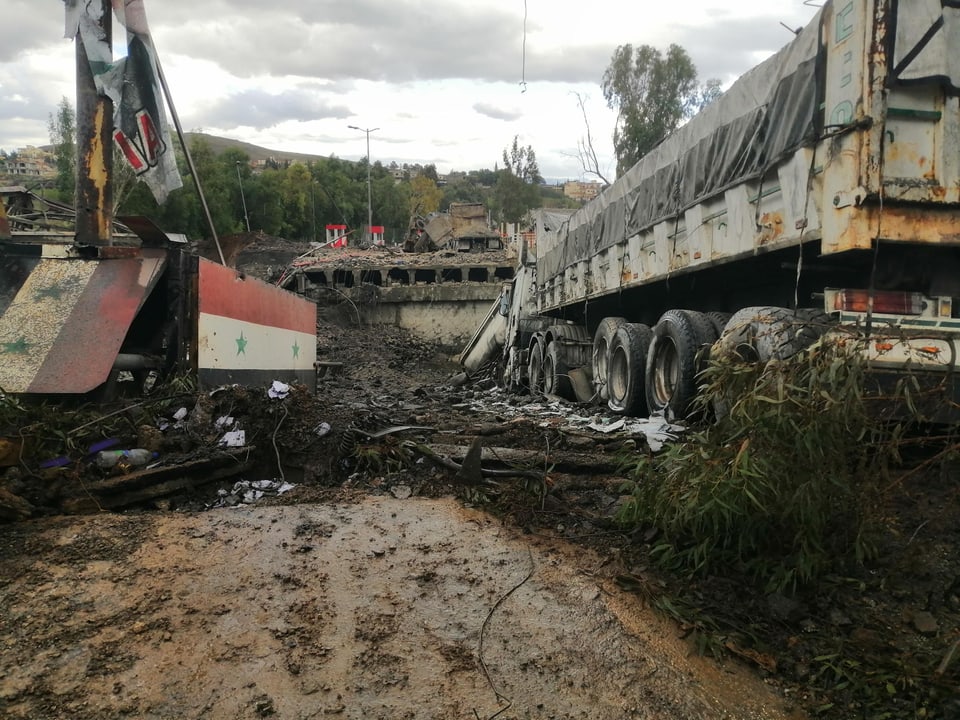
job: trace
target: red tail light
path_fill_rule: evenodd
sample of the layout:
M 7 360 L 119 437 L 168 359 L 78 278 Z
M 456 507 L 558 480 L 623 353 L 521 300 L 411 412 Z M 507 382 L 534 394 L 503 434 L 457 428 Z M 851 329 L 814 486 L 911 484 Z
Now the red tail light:
M 923 311 L 923 297 L 918 293 L 913 293 L 894 291 L 876 291 L 872 293 L 873 301 L 872 312 L 897 315 L 920 315 Z M 834 310 L 864 313 L 870 311 L 869 305 L 871 294 L 868 290 L 842 290 L 837 293 Z

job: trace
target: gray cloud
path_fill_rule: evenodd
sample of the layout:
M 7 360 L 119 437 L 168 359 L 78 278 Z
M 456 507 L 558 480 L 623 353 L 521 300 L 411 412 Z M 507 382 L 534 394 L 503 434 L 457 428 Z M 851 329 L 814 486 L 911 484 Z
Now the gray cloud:
M 725 82 L 735 78 L 757 63 L 756 53 L 770 54 L 779 50 L 793 39 L 794 34 L 780 24 L 781 20 L 792 27 L 802 27 L 806 21 L 796 18 L 780 18 L 766 16 L 757 18 L 717 18 L 706 33 L 703 27 L 677 26 L 676 42 L 686 48 L 697 68 L 701 79 L 718 78 Z
M 528 23 L 528 43 L 523 57 L 523 14 L 519 3 L 516 12 L 507 12 L 476 3 L 465 7 L 437 0 L 410 3 L 382 0 L 272 0 L 266 10 L 261 0 L 206 0 L 200 13 L 194 0 L 167 0 L 161 5 L 151 5 L 147 10 L 162 58 L 172 53 L 210 62 L 238 77 L 293 75 L 335 81 L 364 80 L 396 83 L 440 79 L 463 79 L 486 82 L 599 82 L 616 46 L 601 39 L 587 45 L 543 49 L 537 45 L 535 22 Z M 776 50 L 791 38 L 778 20 L 794 25 L 803 25 L 803 18 L 734 19 L 721 10 L 711 13 L 711 27 L 674 25 L 673 40 L 688 48 L 703 76 L 733 76 L 753 64 L 751 52 Z M 13 3 L 17 23 L 4 23 L 0 30 L 0 60 L 17 58 L 22 52 L 61 41 L 62 11 L 38 14 L 35 0 L 6 0 Z
M 262 3 L 243 0 L 226 4 L 215 0 L 205 5 L 204 20 L 187 23 L 171 33 L 154 23 L 154 35 L 162 35 L 165 49 L 212 61 L 238 76 L 269 75 L 299 75 L 332 79 L 349 78 L 394 82 L 451 78 L 487 80 L 514 79 L 521 47 L 522 15 L 492 11 L 479 4 L 464 8 L 449 5 L 439 0 L 414 4 L 368 0 L 355 0 L 349 3 L 324 1 L 307 3 L 290 0 L 272 1 L 269 12 L 263 12 Z M 184 0 L 171 0 L 165 8 L 165 17 L 178 4 Z
M 273 127 L 287 120 L 308 121 L 332 118 L 343 119 L 350 117 L 352 113 L 347 107 L 330 102 L 327 98 L 317 94 L 316 89 L 305 88 L 273 94 L 256 88 L 228 96 L 197 117 L 191 117 L 193 121 L 201 120 L 200 125 L 230 129 L 241 126 L 249 126 L 261 130 Z
M 0 63 L 17 61 L 28 51 L 50 45 L 57 40 L 65 42 L 62 38 L 64 22 L 64 14 L 62 8 L 58 8 L 56 4 L 48 3 L 46 9 L 54 12 L 40 12 L 36 0 L 5 0 L 0 23 Z
M 473 105 L 473 109 L 480 114 L 497 120 L 512 121 L 521 117 L 523 113 L 515 110 L 507 110 L 495 105 L 491 103 L 478 102 Z
M 0 121 L 6 125 L 10 120 L 18 120 L 47 123 L 50 114 L 54 112 L 62 97 L 58 93 L 59 86 L 54 81 L 60 77 L 46 72 L 37 72 L 29 76 L 16 72 L 12 72 L 12 66 L 0 64 Z M 68 99 L 74 105 L 74 99 L 71 95 Z

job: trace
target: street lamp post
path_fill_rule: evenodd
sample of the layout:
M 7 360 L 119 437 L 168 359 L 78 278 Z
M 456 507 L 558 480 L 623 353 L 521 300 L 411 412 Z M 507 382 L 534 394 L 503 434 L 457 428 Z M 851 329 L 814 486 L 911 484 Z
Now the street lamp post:
M 370 133 L 380 129 L 378 128 L 361 128 L 350 124 L 348 128 L 364 132 L 366 135 L 367 162 L 367 195 L 368 223 L 365 237 L 369 241 L 372 231 L 372 204 L 371 181 Z
M 246 205 L 240 170 L 240 162 L 239 159 L 236 163 L 236 167 L 242 203 L 246 228 L 247 232 L 250 233 L 250 224 Z

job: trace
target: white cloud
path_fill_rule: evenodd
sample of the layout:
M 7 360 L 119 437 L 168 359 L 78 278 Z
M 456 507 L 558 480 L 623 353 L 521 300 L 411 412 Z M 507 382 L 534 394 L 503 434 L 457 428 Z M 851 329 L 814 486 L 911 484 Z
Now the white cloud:
M 790 40 L 789 28 L 805 24 L 816 11 L 799 0 L 677 0 L 672 4 L 625 3 L 621 0 L 595 0 L 587 5 L 574 0 L 349 0 L 206 0 L 146 0 L 147 13 L 184 129 L 198 129 L 278 149 L 355 159 L 366 155 L 365 139 L 346 125 L 382 128 L 370 136 L 373 160 L 433 163 L 441 170 L 491 168 L 515 136 L 535 149 L 544 176 L 570 179 L 582 175 L 575 149 L 586 132 L 574 92 L 586 97 L 586 109 L 597 151 L 612 170 L 613 115 L 605 106 L 599 84 L 614 48 L 623 43 L 685 46 L 704 77 L 718 77 L 727 83 Z M 0 149 L 47 142 L 47 119 L 62 96 L 73 97 L 73 46 L 63 36 L 63 4 L 33 0 L 7 0 L 0 38 Z

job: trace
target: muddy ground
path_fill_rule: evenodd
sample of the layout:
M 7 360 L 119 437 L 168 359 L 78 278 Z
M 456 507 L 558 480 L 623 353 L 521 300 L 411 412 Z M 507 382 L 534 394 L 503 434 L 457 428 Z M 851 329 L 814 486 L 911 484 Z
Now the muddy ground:
M 294 391 L 285 399 L 268 399 L 264 389 L 178 396 L 168 407 L 189 410 L 183 425 L 152 433 L 131 415 L 129 443 L 154 444 L 162 458 L 196 458 L 197 447 L 216 443 L 215 419 L 230 414 L 244 426 L 252 450 L 240 472 L 129 506 L 104 509 L 111 495 L 97 494 L 88 470 L 44 476 L 42 482 L 8 471 L 3 485 L 30 504 L 32 518 L 0 525 L 0 716 L 14 718 L 678 718 L 960 718 L 956 648 L 960 638 L 960 538 L 956 465 L 946 465 L 902 495 L 884 557 L 855 578 L 838 578 L 814 596 L 766 596 L 729 577 L 696 584 L 655 573 L 646 559 L 651 534 L 624 531 L 612 520 L 622 499 L 617 455 L 647 448 L 643 436 L 596 432 L 587 425 L 604 417 L 595 409 L 504 397 L 480 375 L 465 382 L 450 359 L 454 349 L 434 347 L 392 328 L 358 328 L 349 307 L 326 311 L 320 323 L 319 359 L 344 362 L 343 372 L 322 379 L 316 398 Z M 871 663 L 890 680 L 879 699 L 845 684 L 845 663 Z M 482 478 L 476 471 L 455 470 L 476 437 L 485 445 L 484 469 L 523 466 L 527 475 Z M 255 499 L 237 481 L 267 479 L 297 486 Z M 64 508 L 89 514 L 64 516 Z

